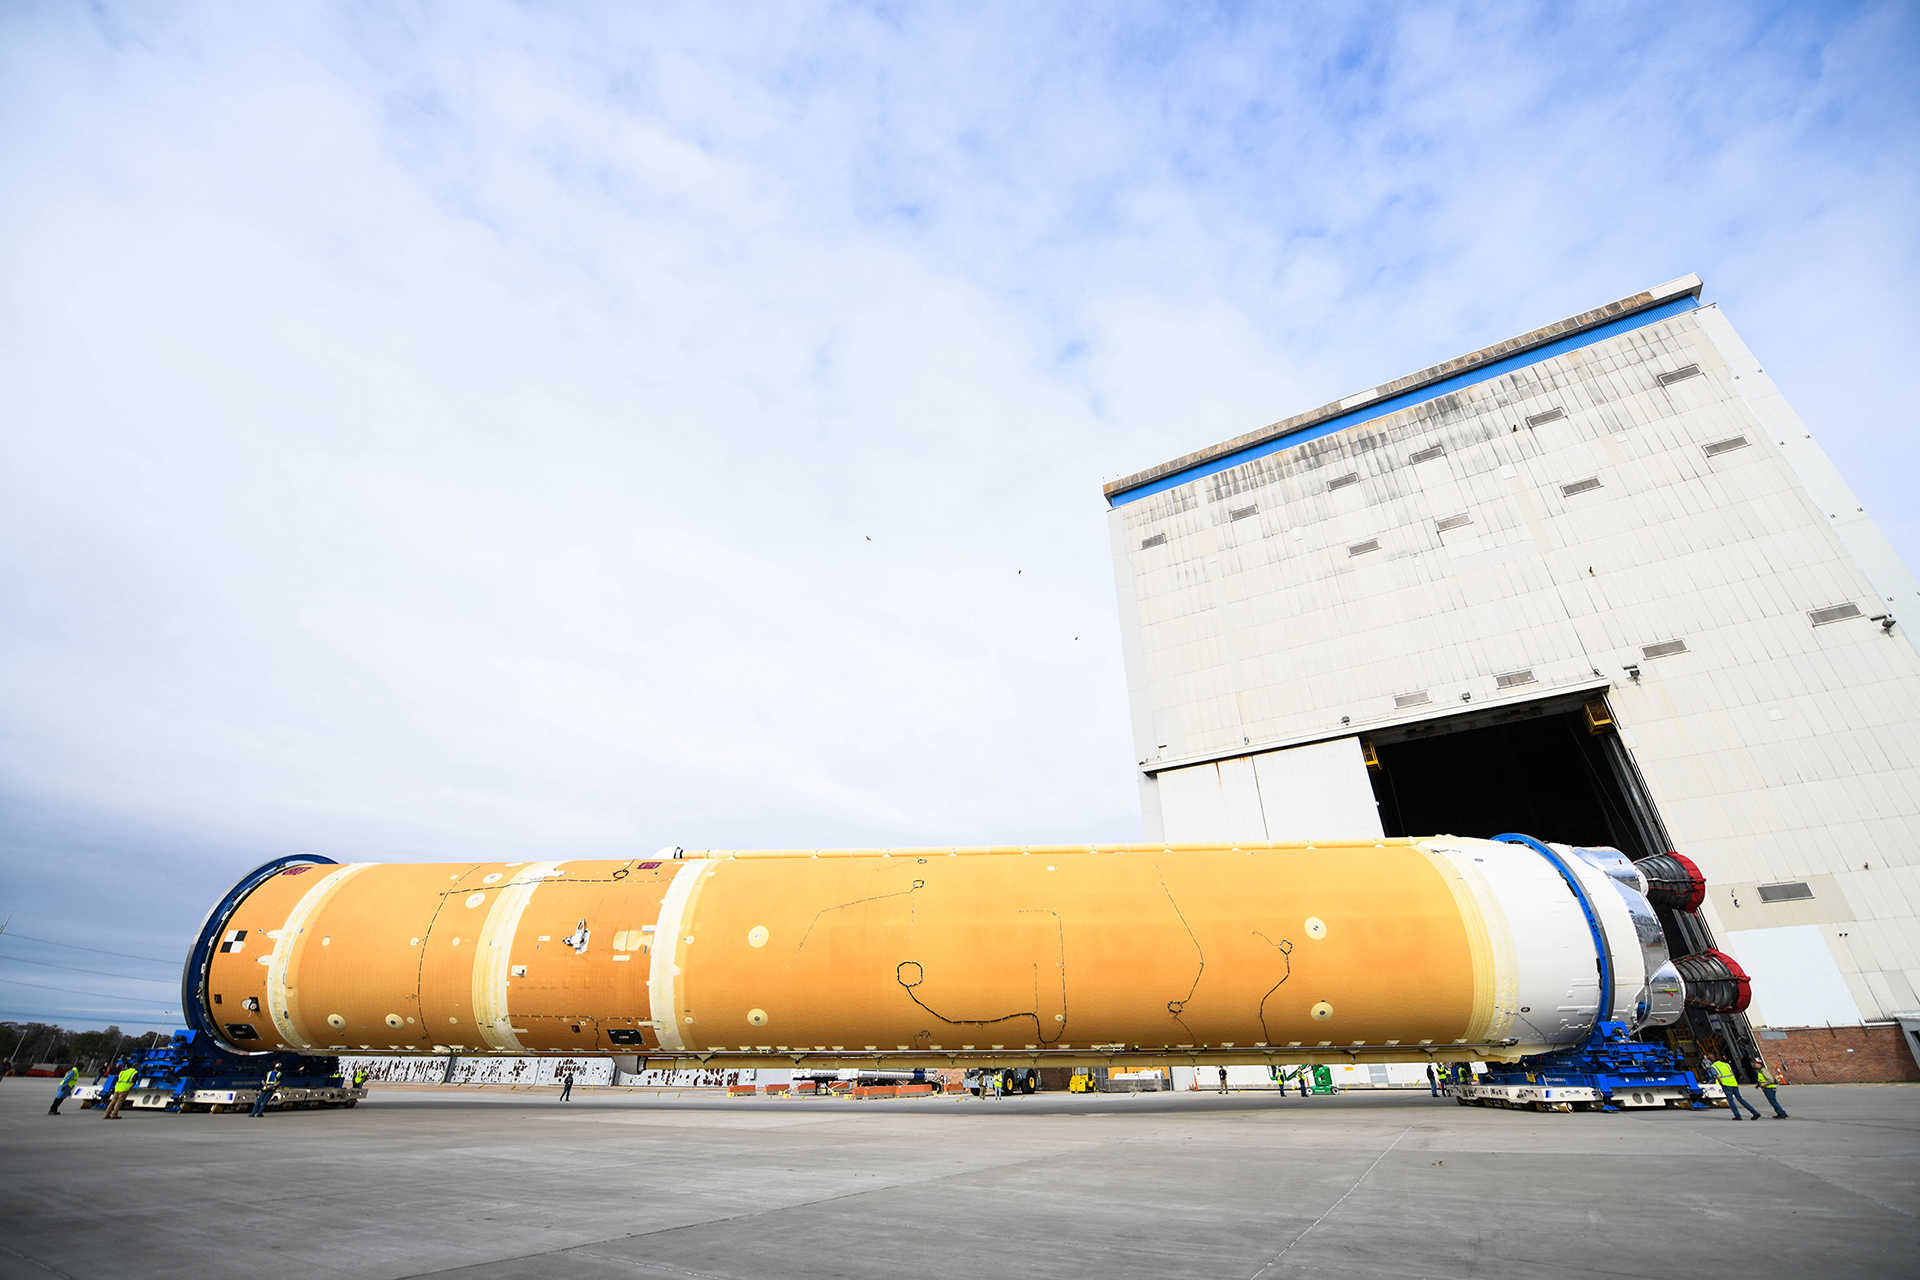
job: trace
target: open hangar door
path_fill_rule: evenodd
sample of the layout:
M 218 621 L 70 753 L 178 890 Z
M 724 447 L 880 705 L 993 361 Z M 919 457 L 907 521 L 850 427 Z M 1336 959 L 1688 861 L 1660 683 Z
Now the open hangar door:
M 1595 733 L 1595 719 L 1587 709 L 1590 699 L 1604 716 L 1603 694 L 1576 694 L 1409 724 L 1371 734 L 1370 776 L 1386 835 L 1448 834 L 1484 838 L 1516 830 L 1542 839 L 1585 846 L 1614 846 L 1636 859 L 1667 850 L 1649 846 L 1647 833 L 1634 820 L 1634 808 L 1608 749 L 1610 716 Z
M 1636 861 L 1674 849 L 1636 766 L 1621 739 L 1603 690 L 1592 690 L 1447 716 L 1377 731 L 1361 742 L 1384 831 L 1388 836 L 1446 834 L 1486 838 L 1515 831 L 1562 844 L 1615 847 Z M 1696 1043 L 1719 1037 L 1743 1079 L 1757 1047 L 1744 1013 L 1711 1013 L 1689 1006 L 1685 1021 Z M 1714 949 L 1713 938 L 1698 914 L 1657 909 L 1674 956 L 1695 955 Z

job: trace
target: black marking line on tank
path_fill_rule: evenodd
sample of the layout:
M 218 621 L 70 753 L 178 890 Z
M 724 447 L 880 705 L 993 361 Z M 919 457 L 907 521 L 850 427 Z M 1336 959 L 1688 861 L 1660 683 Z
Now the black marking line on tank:
M 1522 1016 L 1518 1010 L 1509 1008 L 1507 1011 L 1512 1020 L 1519 1022 L 1532 1031 L 1538 1041 L 1551 1043 L 1552 1036 L 1530 1019 Z
M 912 911 L 911 895 L 926 886 L 924 880 L 914 879 L 908 889 L 885 894 L 875 895 L 842 903 L 816 911 L 808 927 L 796 945 L 788 963 L 789 967 L 798 956 L 822 916 L 830 912 L 865 904 L 904 896 L 910 898 L 909 909 L 911 929 Z
M 1274 1039 L 1266 1024 L 1265 1015 L 1265 1006 L 1268 1000 L 1291 976 L 1291 963 L 1290 958 L 1292 947 L 1290 940 L 1283 938 L 1277 943 L 1260 931 L 1253 931 L 1254 935 L 1261 938 L 1281 952 L 1286 966 L 1286 972 L 1277 983 L 1264 994 L 1258 1009 L 1258 1018 L 1262 1027 L 1264 1043 L 1271 1045 Z
M 1019 1011 L 985 1019 L 949 1018 L 921 1000 L 914 990 L 925 981 L 924 965 L 912 960 L 901 961 L 896 967 L 896 980 L 915 1004 L 941 1022 L 953 1027 L 971 1026 L 984 1027 L 1030 1017 L 1034 1023 L 1037 1043 L 1049 1046 L 1061 1039 L 1067 1029 L 1066 1010 L 1066 982 L 1064 944 L 1064 923 L 1058 911 L 1049 909 L 1018 909 L 1015 914 L 1050 914 L 1055 920 L 1060 957 L 1057 963 L 1061 982 L 1061 1020 L 1057 1023 L 1053 1037 L 1047 1037 L 1038 994 L 1040 965 L 1034 964 L 1034 1008 L 1029 1011 Z M 931 1033 L 923 1031 L 918 1038 L 927 1038 Z
M 441 914 L 452 897 L 463 890 L 456 888 L 437 892 L 439 901 L 420 937 L 417 960 L 415 990 L 413 994 L 402 999 L 412 999 L 421 1018 L 419 1039 L 426 1041 L 430 1046 L 435 1042 L 431 1032 L 425 1024 L 423 995 L 424 987 L 424 964 L 426 952 Z M 486 864 L 472 864 L 460 877 L 470 876 Z
M 1174 898 L 1164 876 L 1164 869 L 1156 864 L 1156 869 L 1160 877 L 1160 883 L 1175 913 L 1188 933 L 1199 957 L 1195 976 L 1186 996 L 1176 1001 L 1168 1001 L 1166 1007 L 1173 1020 L 1187 1033 L 1189 1038 L 1185 1043 L 1194 1043 L 1191 1030 L 1181 1017 L 1185 1007 L 1191 1000 L 1204 973 L 1205 965 L 1204 950 Z

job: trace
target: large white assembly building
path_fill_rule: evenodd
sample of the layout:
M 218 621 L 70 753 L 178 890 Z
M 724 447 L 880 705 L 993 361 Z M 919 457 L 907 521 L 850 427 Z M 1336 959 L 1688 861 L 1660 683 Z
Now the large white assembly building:
M 1920 624 L 1920 587 L 1722 312 L 1689 276 L 1156 466 L 1106 486 L 1143 810 L 1149 837 L 1168 841 L 1524 832 L 1544 839 L 1619 847 L 1635 857 L 1675 849 L 1697 862 L 1710 884 L 1696 944 L 1734 955 L 1753 978 L 1752 1027 L 1808 1079 L 1881 1078 L 1913 1069 L 1893 1015 L 1920 1007 L 1920 659 L 1908 628 Z

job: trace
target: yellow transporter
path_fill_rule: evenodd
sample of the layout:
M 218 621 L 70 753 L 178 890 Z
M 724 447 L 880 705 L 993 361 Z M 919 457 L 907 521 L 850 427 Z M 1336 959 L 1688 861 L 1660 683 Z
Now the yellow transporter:
M 1508 1058 L 1576 1044 L 1599 1018 L 1658 1022 L 1661 947 L 1649 948 L 1621 879 L 1567 848 L 1442 838 L 1428 840 L 839 851 L 687 852 L 623 861 L 401 865 L 285 859 L 244 880 L 208 918 L 185 978 L 188 1007 L 234 1049 L 442 1054 L 602 1053 L 775 1063 L 890 1065 L 1111 1063 L 1204 1054 L 1208 1062 Z

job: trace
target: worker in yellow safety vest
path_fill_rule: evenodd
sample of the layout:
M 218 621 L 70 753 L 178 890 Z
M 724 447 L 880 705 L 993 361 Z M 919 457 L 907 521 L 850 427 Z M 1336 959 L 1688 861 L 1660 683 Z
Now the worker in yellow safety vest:
M 60 1081 L 57 1087 L 55 1096 L 49 1110 L 49 1114 L 58 1116 L 61 1103 L 71 1094 L 78 1082 L 78 1067 L 70 1069 Z
M 130 1065 L 119 1072 L 112 1085 L 112 1092 L 104 1118 L 120 1118 L 120 1112 L 137 1076 L 137 1068 Z
M 282 1074 L 277 1064 L 268 1069 L 249 1116 L 257 1118 L 264 1115 L 266 1109 L 281 1082 Z
M 1745 1106 L 1755 1120 L 1759 1118 L 1759 1113 L 1742 1096 L 1739 1089 L 1739 1082 L 1730 1064 L 1724 1060 L 1715 1060 L 1711 1065 L 1725 1094 L 1728 1098 L 1732 1117 L 1736 1122 L 1745 1118 L 1740 1115 L 1740 1107 Z
M 1781 1107 L 1776 1094 L 1776 1088 L 1785 1083 L 1784 1076 L 1769 1072 L 1765 1060 L 1757 1055 L 1753 1061 L 1757 1082 L 1765 1097 L 1773 1109 L 1774 1118 L 1786 1119 L 1791 1117 Z

